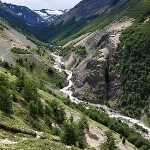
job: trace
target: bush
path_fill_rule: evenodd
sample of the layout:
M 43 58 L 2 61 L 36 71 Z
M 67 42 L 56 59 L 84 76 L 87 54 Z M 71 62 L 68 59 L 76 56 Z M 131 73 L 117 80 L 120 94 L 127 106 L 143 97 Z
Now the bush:
M 32 53 L 24 49 L 18 48 L 13 48 L 10 50 L 14 53 L 21 54 L 30 54 Z
M 106 133 L 107 139 L 107 141 L 100 146 L 101 150 L 117 150 L 116 143 L 115 145 L 115 140 L 111 131 L 107 131 Z
M 62 142 L 68 145 L 76 145 L 77 142 L 79 138 L 79 131 L 78 124 L 74 122 L 72 122 L 69 120 L 68 120 L 64 122 L 61 135 L 60 137 L 61 137 Z
M 123 137 L 122 143 L 125 144 L 126 143 L 126 139 L 124 138 Z
M 60 136 L 61 132 L 61 130 L 57 127 L 53 127 L 52 132 L 53 135 Z
M 47 71 L 49 76 L 53 75 L 54 72 L 52 68 L 49 68 L 48 71 Z
M 83 130 L 86 129 L 90 130 L 89 129 L 89 125 L 86 117 L 85 116 L 81 116 L 83 117 L 79 120 L 79 128 Z
M 43 118 L 44 114 L 44 111 L 43 106 L 40 100 L 41 99 L 36 99 L 38 100 L 30 100 L 29 103 L 29 111 L 31 116 L 35 118 L 39 117 L 37 116 L 42 116 Z
M 82 46 L 78 46 L 74 48 L 76 53 L 81 56 L 84 57 L 87 55 L 86 48 Z
M 71 115 L 70 119 L 64 122 L 63 125 L 62 131 L 61 134 L 61 138 L 62 142 L 63 142 L 68 145 L 72 145 L 77 146 L 82 149 L 84 149 L 86 147 L 86 143 L 84 141 L 85 137 L 83 136 L 85 136 L 84 129 L 88 128 L 88 124 L 86 119 L 87 118 L 83 117 L 79 120 L 79 123 L 74 122 L 73 120 L 73 116 Z
M 51 106 L 52 111 L 52 115 L 55 120 L 59 123 L 63 123 L 66 117 L 65 114 L 65 110 L 64 109 L 57 101 L 53 100 L 53 101 L 49 103 L 50 108 Z
M 24 81 L 24 87 L 22 93 L 25 99 L 28 101 L 32 100 L 35 101 L 37 100 L 37 87 L 35 83 L 32 81 L 27 79 L 25 80 Z

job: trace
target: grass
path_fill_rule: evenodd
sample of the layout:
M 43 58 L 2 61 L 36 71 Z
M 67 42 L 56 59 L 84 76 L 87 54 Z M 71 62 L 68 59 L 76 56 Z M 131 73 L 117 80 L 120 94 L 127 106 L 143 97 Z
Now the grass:
M 21 129 L 22 131 L 26 130 L 25 131 L 33 132 L 33 130 L 37 130 L 37 128 L 41 131 L 45 132 L 45 135 L 47 136 L 43 136 L 47 139 L 36 139 L 32 138 L 27 135 L 22 134 L 18 133 L 19 134 L 14 134 L 8 133 L 8 136 L 7 136 L 5 131 L 1 131 L 0 129 L 0 137 L 6 139 L 4 138 L 8 138 L 13 141 L 17 141 L 18 143 L 14 145 L 0 145 L 0 148 L 5 149 L 16 149 L 14 150 L 21 149 L 28 149 L 30 148 L 38 150 L 38 149 L 42 150 L 43 149 L 56 149 L 56 150 L 61 148 L 62 150 L 64 149 L 66 150 L 67 148 L 66 146 L 60 143 L 50 141 L 55 139 L 55 140 L 59 141 L 59 138 L 51 136 L 49 133 L 47 126 L 42 118 L 37 119 L 39 120 L 34 120 L 34 126 L 36 123 L 36 129 L 35 127 L 31 125 L 30 119 L 31 119 L 29 115 L 28 116 L 28 111 L 26 107 L 21 105 L 21 104 L 18 100 L 18 103 L 14 103 L 14 114 L 10 116 L 6 116 L 2 113 L 0 113 L 0 119 L 2 124 L 4 124 L 9 127 L 14 128 Z M 40 90 L 38 90 L 39 95 L 42 100 L 42 103 L 45 103 L 49 101 L 54 100 L 58 101 L 69 113 L 80 118 L 82 116 L 82 112 L 80 112 L 71 108 L 70 107 L 65 105 L 62 100 L 63 100 L 67 99 L 61 95 L 57 96 L 55 93 L 55 96 L 44 91 Z M 95 126 L 96 127 L 100 127 L 98 128 L 102 129 L 102 132 L 109 130 L 108 128 L 100 124 L 99 124 L 92 120 L 88 118 L 89 122 Z M 19 139 L 19 137 L 26 137 L 28 138 L 24 141 Z M 118 136 L 115 133 L 116 137 Z
M 7 149 L 9 150 L 9 149 L 13 150 L 17 150 L 24 149 L 24 150 L 26 149 L 41 150 L 47 150 L 45 149 L 50 150 L 55 150 L 53 149 L 57 150 L 61 150 L 59 149 L 63 150 L 67 150 L 68 148 L 62 144 L 61 143 L 53 142 L 49 140 L 45 139 L 46 140 L 38 139 L 30 139 L 20 142 L 19 143 L 12 146 L 10 146 L 12 147 Z
M 7 126 L 5 127 L 17 129 L 24 131 L 24 130 L 27 131 L 32 132 L 32 128 L 28 125 L 27 124 L 25 121 L 26 118 L 27 120 L 27 113 L 28 115 L 27 111 L 26 111 L 20 107 L 16 107 L 15 103 L 13 106 L 14 106 L 14 114 L 10 116 L 8 116 L 4 114 L 1 112 L 0 111 L 0 116 L 1 124 Z M 19 115 L 19 116 L 16 115 L 20 114 Z
M 34 50 L 34 54 L 33 57 L 27 56 L 26 55 L 20 56 L 17 55 L 15 58 L 16 61 L 20 66 L 27 76 L 29 76 L 29 78 L 35 81 L 40 87 L 43 86 L 48 86 L 49 88 L 58 89 L 59 89 L 67 85 L 66 76 L 67 75 L 63 72 L 61 73 L 56 70 L 53 68 L 54 60 L 50 53 L 51 52 L 44 48 L 40 48 L 40 50 L 38 50 L 38 55 L 37 57 L 36 50 Z M 48 71 L 49 69 L 53 71 L 50 74 Z M 32 66 L 32 70 L 31 68 Z
M 15 136 L 9 133 L 1 131 L 4 133 L 2 134 L 7 134 L 13 138 L 9 138 L 10 141 L 18 142 L 16 144 L 12 145 L 8 145 L 0 144 L 0 149 L 5 150 L 5 149 L 10 150 L 20 150 L 20 149 L 24 150 L 28 149 L 37 150 L 55 150 L 53 149 L 58 150 L 67 150 L 68 148 L 64 144 L 57 142 L 52 141 L 48 139 L 38 139 L 29 137 L 22 135 L 15 135 Z M 21 138 L 23 138 L 26 140 L 21 140 Z M 6 136 L 5 137 L 6 139 Z
M 62 87 L 63 87 L 67 85 L 65 74 L 57 72 L 58 71 L 53 71 L 53 73 L 49 75 L 48 76 L 48 72 L 47 72 L 49 67 L 47 65 L 40 63 L 38 63 L 35 67 L 35 68 L 32 73 L 35 79 L 36 77 L 38 80 L 39 81 L 43 81 L 41 82 L 48 85 L 52 88 L 58 89 L 60 88 L 59 85 L 60 83 Z

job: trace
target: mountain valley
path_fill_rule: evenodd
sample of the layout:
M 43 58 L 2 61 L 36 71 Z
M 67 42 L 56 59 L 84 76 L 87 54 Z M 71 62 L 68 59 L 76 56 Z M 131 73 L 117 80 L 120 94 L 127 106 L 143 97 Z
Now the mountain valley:
M 0 2 L 0 149 L 9 150 L 31 149 L 40 150 L 77 150 L 81 149 L 90 150 L 150 150 L 150 63 L 150 0 L 83 0 L 70 10 L 54 10 L 48 9 L 32 10 L 24 6 L 19 6 Z

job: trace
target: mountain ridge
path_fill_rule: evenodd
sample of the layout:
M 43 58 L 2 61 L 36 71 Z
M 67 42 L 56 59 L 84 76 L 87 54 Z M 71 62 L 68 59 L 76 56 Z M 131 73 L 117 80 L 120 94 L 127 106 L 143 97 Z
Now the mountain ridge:
M 24 6 L 20 6 L 12 4 L 7 3 L 3 3 L 4 7 L 7 7 L 9 9 L 15 14 L 19 17 L 23 19 L 28 23 L 26 24 L 32 25 L 36 25 L 34 26 L 38 25 L 45 26 L 45 25 L 50 23 L 54 21 L 58 18 L 60 18 L 58 17 L 67 11 L 68 10 L 52 10 L 48 9 L 34 10 L 27 8 L 29 7 Z
M 43 18 L 33 11 L 32 10 L 25 6 L 21 6 L 5 3 L 3 3 L 5 7 L 7 7 L 9 9 L 15 14 L 19 17 L 25 20 L 28 24 L 35 25 L 39 25 L 44 23 L 45 21 Z

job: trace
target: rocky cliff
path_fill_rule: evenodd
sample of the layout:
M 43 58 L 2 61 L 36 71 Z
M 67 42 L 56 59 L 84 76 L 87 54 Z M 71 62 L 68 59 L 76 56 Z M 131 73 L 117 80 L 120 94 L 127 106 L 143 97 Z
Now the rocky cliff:
M 122 30 L 131 25 L 132 24 L 132 20 L 128 18 L 123 18 L 123 19 L 115 21 L 104 29 L 103 30 L 99 30 L 87 36 L 81 40 L 76 43 L 75 44 L 75 45 L 79 45 L 86 46 L 90 54 L 90 50 L 91 52 L 91 56 L 87 59 L 76 68 L 73 74 L 74 87 L 75 87 L 74 95 L 75 95 L 80 99 L 96 103 L 103 103 L 105 99 L 110 99 L 114 100 L 118 98 L 119 96 L 120 91 L 121 87 L 120 80 L 121 76 L 118 72 L 114 72 L 113 70 L 116 50 L 119 42 L 119 38 Z

